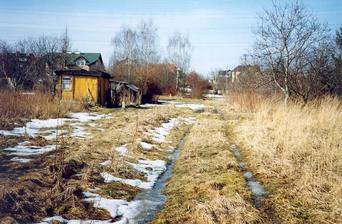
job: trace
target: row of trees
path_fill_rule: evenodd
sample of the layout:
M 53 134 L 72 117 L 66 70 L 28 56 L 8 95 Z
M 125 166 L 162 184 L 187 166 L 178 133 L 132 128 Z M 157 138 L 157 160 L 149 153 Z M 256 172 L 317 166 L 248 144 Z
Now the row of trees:
M 299 2 L 292 2 L 274 1 L 272 9 L 266 10 L 259 18 L 259 24 L 256 30 L 256 40 L 254 48 L 250 55 L 250 64 L 255 64 L 260 66 L 260 73 L 257 77 L 258 86 L 276 87 L 282 92 L 286 103 L 293 98 L 300 98 L 305 102 L 315 97 L 325 94 L 342 94 L 342 28 L 337 32 L 336 36 L 332 36 L 327 24 L 322 23 Z
M 115 78 L 132 82 L 139 86 L 143 92 L 143 101 L 150 101 L 152 96 L 156 94 L 175 94 L 178 90 L 186 85 L 186 74 L 189 69 L 192 51 L 192 47 L 188 37 L 178 32 L 169 38 L 166 50 L 167 53 L 164 57 L 159 42 L 158 29 L 151 20 L 149 21 L 142 21 L 137 27 L 123 26 L 115 35 L 112 41 L 114 49 L 111 61 L 110 71 Z
M 54 70 L 62 68 L 65 64 L 66 60 L 66 54 L 70 49 L 70 42 L 67 31 L 61 36 L 43 36 L 36 38 L 29 38 L 21 40 L 11 44 L 0 40 L 0 79 L 2 82 L 2 87 L 6 86 L 13 90 L 31 88 L 38 85 L 46 87 L 52 91 L 53 91 L 55 85 L 56 79 L 54 75 Z

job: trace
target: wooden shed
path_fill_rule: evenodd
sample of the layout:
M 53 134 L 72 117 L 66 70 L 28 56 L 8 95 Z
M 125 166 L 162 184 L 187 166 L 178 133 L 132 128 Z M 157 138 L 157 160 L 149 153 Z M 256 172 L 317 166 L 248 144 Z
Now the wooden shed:
M 81 69 L 82 70 L 59 70 L 55 72 L 58 77 L 58 80 L 56 88 L 57 93 L 64 99 L 77 100 L 82 100 L 92 102 L 101 105 L 107 105 L 111 103 L 110 96 L 110 81 L 111 75 L 107 73 L 100 71 L 95 71 L 93 70 L 89 71 Z
M 114 106 L 118 106 L 125 107 L 131 105 L 136 105 L 134 106 L 140 105 L 141 101 L 141 93 L 138 87 L 134 85 L 127 82 L 121 81 L 111 80 L 110 83 L 111 100 L 111 104 Z

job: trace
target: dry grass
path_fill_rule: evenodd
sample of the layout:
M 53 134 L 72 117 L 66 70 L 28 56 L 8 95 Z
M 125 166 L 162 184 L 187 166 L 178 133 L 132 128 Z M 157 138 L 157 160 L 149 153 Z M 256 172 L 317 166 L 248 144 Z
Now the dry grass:
M 99 188 L 98 193 L 106 197 L 119 198 L 130 200 L 135 196 L 139 189 L 118 183 L 105 183 L 99 173 L 103 172 L 109 172 L 116 176 L 127 178 L 137 178 L 144 179 L 144 175 L 131 168 L 125 161 L 137 162 L 136 159 L 163 159 L 167 160 L 166 145 L 160 145 L 157 150 L 147 152 L 137 148 L 137 140 L 143 137 L 148 129 L 160 126 L 162 122 L 179 115 L 186 116 L 186 112 L 181 111 L 174 108 L 164 107 L 163 108 L 143 109 L 128 108 L 125 112 L 121 109 L 102 109 L 101 113 L 112 113 L 112 119 L 97 120 L 98 128 L 106 129 L 104 133 L 96 127 L 86 126 L 92 135 L 92 139 L 79 139 L 68 137 L 60 138 L 58 150 L 36 158 L 31 163 L 25 164 L 11 163 L 8 168 L 11 172 L 0 173 L 0 179 L 3 185 L 7 184 L 18 187 L 11 189 L 10 193 L 0 188 L 0 203 L 6 206 L 0 206 L 0 223 L 5 216 L 10 216 L 23 223 L 30 223 L 34 221 L 38 221 L 52 213 L 62 215 L 68 219 L 109 219 L 108 212 L 93 208 L 90 204 L 84 202 L 81 192 L 90 189 Z M 126 143 L 132 158 L 121 158 L 114 148 Z M 169 140 L 176 142 L 181 137 L 177 134 L 185 131 L 181 128 L 170 133 Z M 100 163 L 109 159 L 113 162 L 110 167 L 101 166 Z M 11 199 L 7 199 L 7 195 L 14 195 L 16 203 L 11 205 Z M 33 203 L 26 203 L 31 200 L 32 196 L 34 199 Z M 74 174 L 85 174 L 81 177 Z M 17 140 L 13 138 L 14 144 Z M 32 207 L 25 207 L 27 204 Z M 12 214 L 13 210 L 17 213 Z M 24 192 L 23 196 L 20 192 Z
M 311 102 L 304 106 L 298 103 L 293 103 L 285 107 L 282 102 L 272 103 L 266 100 L 255 105 L 255 113 L 251 114 L 236 126 L 237 138 L 240 144 L 245 146 L 244 153 L 248 155 L 249 165 L 260 180 L 264 183 L 271 193 L 270 198 L 282 223 L 342 223 L 342 101 L 337 98 L 327 97 L 322 99 Z
M 259 219 L 257 210 L 249 203 L 250 194 L 246 188 L 244 180 L 239 170 L 238 164 L 228 149 L 229 143 L 225 134 L 225 125 L 223 120 L 221 120 L 219 115 L 206 112 L 198 116 L 198 121 L 195 123 L 186 139 L 184 146 L 182 147 L 180 156 L 176 163 L 173 175 L 167 184 L 165 192 L 168 198 L 164 209 L 158 213 L 156 219 L 151 223 L 247 223 L 252 223 Z
M 38 92 L 26 93 L 22 92 L 4 91 L 0 91 L 0 128 L 7 128 L 9 129 L 14 127 L 17 122 L 20 126 L 20 122 L 21 123 L 28 119 L 38 118 L 45 119 L 43 118 L 58 117 L 64 116 L 68 113 L 72 111 L 80 111 L 85 109 L 84 104 L 70 101 L 60 100 L 54 97 L 48 93 Z

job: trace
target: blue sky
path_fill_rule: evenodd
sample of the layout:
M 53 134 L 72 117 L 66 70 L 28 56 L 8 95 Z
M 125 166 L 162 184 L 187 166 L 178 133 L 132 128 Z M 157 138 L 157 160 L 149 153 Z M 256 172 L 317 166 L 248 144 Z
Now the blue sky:
M 226 68 L 232 68 L 240 63 L 240 57 L 253 45 L 253 34 L 251 30 L 255 29 L 257 13 L 270 6 L 272 0 L 175 0 L 169 1 L 157 0 L 50 0 L 0 0 L 0 38 L 12 42 L 29 36 L 50 35 L 61 34 L 67 25 L 72 42 L 73 49 L 84 52 L 98 52 L 102 53 L 106 65 L 112 53 L 111 39 L 123 24 L 136 26 L 143 19 L 152 19 L 159 29 L 160 45 L 165 48 L 168 38 L 176 31 L 188 34 L 194 48 L 191 67 L 205 75 L 213 69 Z M 330 28 L 335 30 L 342 25 L 342 0 L 303 0 L 304 4 L 317 15 L 320 20 L 329 24 Z

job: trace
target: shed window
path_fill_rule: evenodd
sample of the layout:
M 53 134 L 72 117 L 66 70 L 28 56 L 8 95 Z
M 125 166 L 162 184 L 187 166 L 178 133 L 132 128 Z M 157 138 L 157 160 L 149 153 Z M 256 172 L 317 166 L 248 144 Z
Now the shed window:
M 63 76 L 62 83 L 62 89 L 65 90 L 72 90 L 72 78 L 69 76 Z

